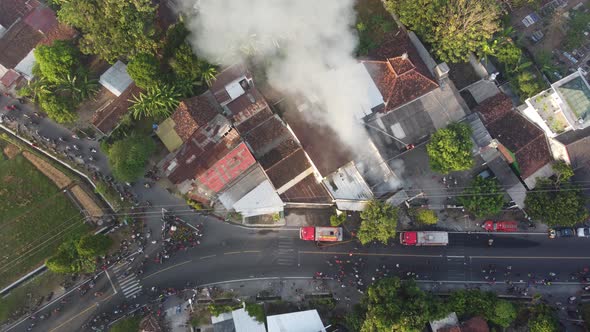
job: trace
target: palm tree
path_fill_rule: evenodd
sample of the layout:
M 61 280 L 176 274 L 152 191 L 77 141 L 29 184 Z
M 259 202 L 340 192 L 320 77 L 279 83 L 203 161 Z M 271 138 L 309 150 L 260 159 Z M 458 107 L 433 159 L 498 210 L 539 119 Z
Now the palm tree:
M 175 108 L 178 106 L 181 95 L 174 86 L 163 84 L 147 88 L 145 93 L 141 93 L 130 100 L 128 100 L 134 104 L 130 107 L 134 118 L 138 119 L 144 116 L 158 119 L 159 118 L 164 118 L 172 114 Z
M 28 86 L 30 88 L 30 92 L 33 102 L 38 104 L 41 99 L 46 96 L 50 95 L 52 92 L 52 86 L 44 77 L 40 77 L 32 81 L 29 81 Z
M 216 67 L 208 63 L 203 61 L 201 65 L 201 82 L 205 82 L 208 86 L 212 86 L 211 85 L 216 76 L 218 72 Z
M 99 88 L 98 81 L 95 79 L 89 79 L 87 75 L 82 74 L 81 76 L 67 74 L 61 81 L 58 85 L 57 91 L 65 94 L 71 97 L 73 101 L 80 102 L 89 98 L 94 97 Z

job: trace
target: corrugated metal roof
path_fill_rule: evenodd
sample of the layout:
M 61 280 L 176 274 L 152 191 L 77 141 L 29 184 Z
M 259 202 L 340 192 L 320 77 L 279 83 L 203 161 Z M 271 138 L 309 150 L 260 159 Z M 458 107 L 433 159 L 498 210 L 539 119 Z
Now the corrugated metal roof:
M 99 83 L 109 90 L 112 93 L 117 96 L 121 95 L 133 81 L 126 71 L 126 66 L 122 61 L 118 61 L 100 76 Z
M 268 316 L 267 318 L 268 332 L 325 332 L 326 330 L 316 309 L 312 310 L 302 311 L 278 315 Z

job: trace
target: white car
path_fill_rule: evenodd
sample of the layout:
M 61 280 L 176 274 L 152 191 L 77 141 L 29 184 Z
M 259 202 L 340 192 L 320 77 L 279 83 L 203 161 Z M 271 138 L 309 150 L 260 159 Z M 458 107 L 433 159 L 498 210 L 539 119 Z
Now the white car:
M 590 228 L 586 227 L 582 228 L 578 228 L 577 231 L 577 236 L 580 237 L 590 237 Z

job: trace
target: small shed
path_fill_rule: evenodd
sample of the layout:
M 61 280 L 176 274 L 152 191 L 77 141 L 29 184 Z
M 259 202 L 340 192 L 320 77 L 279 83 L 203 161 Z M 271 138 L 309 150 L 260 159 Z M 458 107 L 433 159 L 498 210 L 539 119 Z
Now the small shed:
M 122 61 L 118 61 L 100 76 L 99 83 L 107 89 L 116 96 L 119 97 L 129 86 L 133 81 L 126 71 L 126 66 Z

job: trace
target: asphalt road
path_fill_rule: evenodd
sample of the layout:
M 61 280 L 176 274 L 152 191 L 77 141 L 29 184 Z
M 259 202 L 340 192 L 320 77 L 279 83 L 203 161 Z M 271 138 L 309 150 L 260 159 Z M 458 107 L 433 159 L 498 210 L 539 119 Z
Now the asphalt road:
M 310 278 L 317 272 L 322 272 L 324 277 L 337 277 L 337 267 L 327 261 L 341 260 L 346 265 L 354 266 L 360 262 L 359 274 L 362 285 L 345 283 L 346 287 L 358 287 L 363 290 L 374 278 L 382 275 L 408 277 L 408 273 L 415 273 L 416 279 L 460 283 L 519 282 L 537 282 L 554 274 L 553 283 L 578 283 L 579 279 L 572 280 L 570 274 L 590 266 L 590 239 L 571 238 L 551 240 L 542 234 L 523 235 L 501 234 L 450 234 L 450 244 L 446 247 L 405 247 L 398 244 L 361 247 L 356 242 L 351 242 L 320 248 L 313 243 L 299 240 L 297 230 L 288 229 L 274 230 L 246 229 L 211 219 L 205 222 L 205 236 L 201 245 L 193 249 L 178 253 L 162 264 L 151 262 L 146 266 L 142 275 L 136 278 L 145 292 L 135 298 L 126 298 L 123 291 L 129 284 L 121 284 L 112 268 L 108 270 L 111 281 L 104 274 L 99 277 L 97 283 L 104 294 L 99 299 L 89 294 L 81 296 L 75 291 L 61 313 L 56 314 L 51 318 L 38 324 L 33 330 L 54 331 L 68 331 L 79 328 L 91 316 L 103 311 L 112 313 L 116 305 L 126 302 L 131 305 L 146 303 L 151 287 L 184 289 L 189 282 L 192 286 L 232 280 L 262 279 L 271 277 L 290 278 Z M 26 321 L 11 330 L 24 332 L 30 321 Z M 494 246 L 488 247 L 488 238 L 494 238 Z M 489 274 L 490 263 L 497 272 Z

